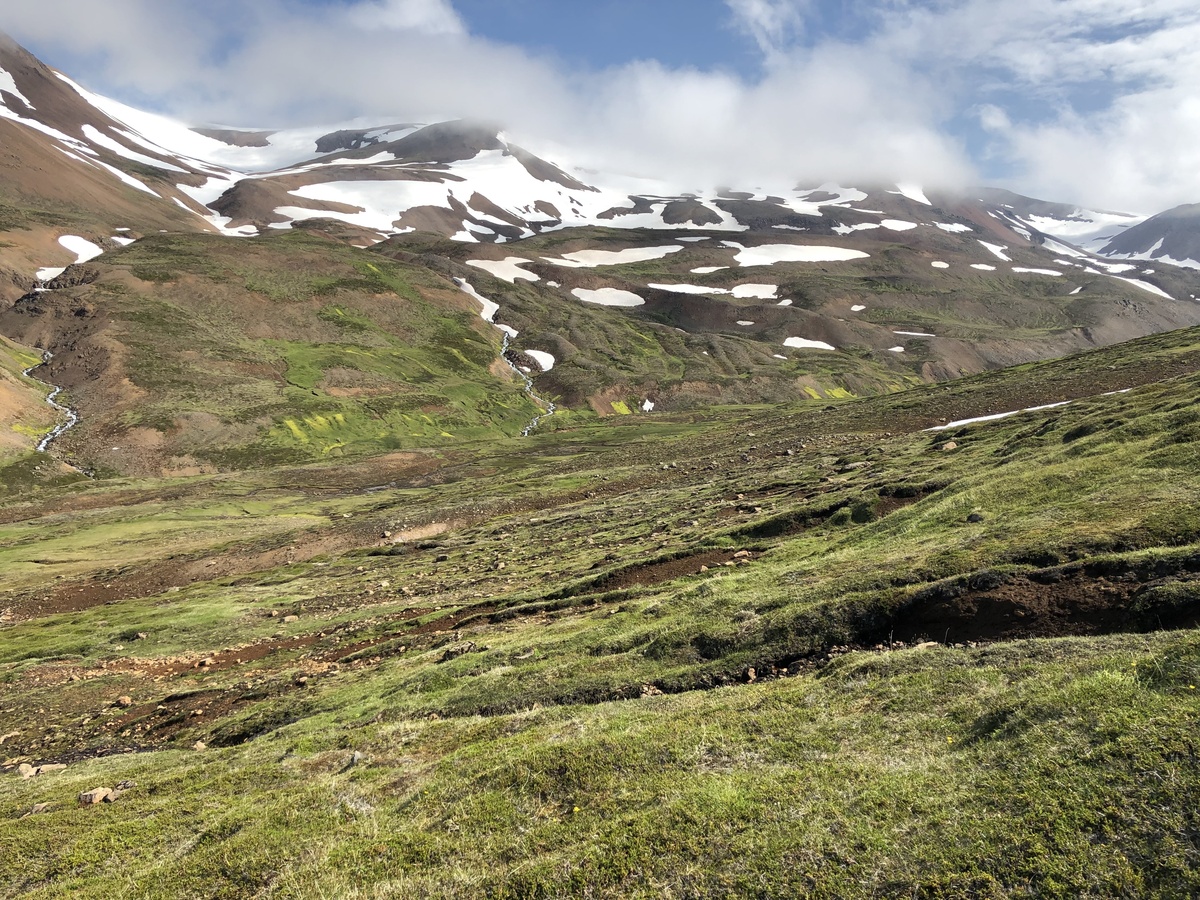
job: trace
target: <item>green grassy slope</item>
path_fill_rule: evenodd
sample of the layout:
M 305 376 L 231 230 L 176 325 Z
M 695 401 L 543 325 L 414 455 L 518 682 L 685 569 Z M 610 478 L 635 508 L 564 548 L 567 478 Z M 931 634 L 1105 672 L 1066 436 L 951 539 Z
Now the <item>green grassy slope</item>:
M 198 235 L 153 236 L 105 257 L 94 283 L 30 299 L 6 315 L 7 327 L 64 348 L 46 376 L 68 387 L 66 398 L 82 410 L 81 425 L 62 439 L 60 447 L 84 467 L 104 473 L 192 472 L 378 453 L 414 446 L 435 446 L 518 433 L 539 410 L 510 371 L 498 361 L 500 334 L 480 319 L 478 303 L 424 269 L 397 264 L 317 236 L 300 232 L 244 241 Z
M 5 625 L 0 630 L 0 842 L 0 885 L 27 896 L 527 897 L 1190 896 L 1200 881 L 1194 717 L 1200 712 L 1199 463 L 1200 333 L 1185 330 L 1057 361 L 855 402 L 615 421 L 432 454 L 174 479 L 110 480 L 27 494 L 8 506 L 0 534 Z M 943 421 L 1069 400 L 1071 404 L 938 432 L 921 430 Z M 137 782 L 112 805 L 78 807 L 80 790 Z M 58 761 L 68 769 L 21 780 L 16 765 Z M 98 547 L 122 547 L 122 564 L 98 560 Z

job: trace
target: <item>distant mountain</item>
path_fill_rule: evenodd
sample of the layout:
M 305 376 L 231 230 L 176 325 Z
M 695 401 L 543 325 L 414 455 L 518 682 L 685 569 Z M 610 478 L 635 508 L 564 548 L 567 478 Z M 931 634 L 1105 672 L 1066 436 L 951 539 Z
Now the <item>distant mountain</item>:
M 482 308 L 487 316 L 462 325 L 476 336 L 444 352 L 467 355 L 471 379 L 510 379 L 510 368 L 489 369 L 475 340 L 494 341 L 545 397 L 600 414 L 693 408 L 719 403 L 861 396 L 1027 362 L 1200 323 L 1200 272 L 1171 265 L 1112 261 L 1095 251 L 1154 222 L 981 188 L 955 195 L 910 184 L 712 186 L 665 182 L 584 169 L 559 155 L 527 149 L 494 124 L 458 120 L 428 124 L 355 122 L 303 129 L 195 128 L 94 95 L 8 41 L 0 46 L 0 135 L 7 161 L 0 169 L 0 316 L 6 333 L 28 344 L 62 349 L 52 372 L 79 395 L 84 422 L 64 447 L 113 416 L 114 430 L 145 415 L 170 425 L 161 447 L 182 458 L 192 437 L 184 412 L 212 359 L 235 352 L 236 328 L 198 344 L 211 306 L 245 315 L 244 333 L 311 346 L 288 357 L 275 345 L 257 347 L 230 378 L 276 382 L 279 372 L 311 366 L 301 381 L 326 420 L 340 410 L 343 390 L 364 396 L 384 388 L 350 370 L 367 364 L 357 349 L 331 368 L 329 343 L 441 341 L 392 315 L 394 303 L 426 305 L 420 324 Z M 427 407 L 438 407 L 455 378 L 452 361 L 438 357 Z M 169 344 L 189 376 L 167 390 L 155 381 Z M 379 263 L 390 260 L 406 271 L 404 283 L 381 276 Z M 260 425 L 277 438 L 291 433 L 281 419 Z M 488 418 L 476 408 L 468 415 L 446 433 Z M 236 421 L 223 441 L 247 437 Z M 171 312 L 146 310 L 168 297 Z M 315 267 L 301 280 L 297 259 Z M 125 397 L 128 382 L 146 393 Z
M 1156 215 L 1125 231 L 1106 244 L 1100 251 L 1104 256 L 1160 261 L 1176 265 L 1200 268 L 1200 204 L 1185 204 Z

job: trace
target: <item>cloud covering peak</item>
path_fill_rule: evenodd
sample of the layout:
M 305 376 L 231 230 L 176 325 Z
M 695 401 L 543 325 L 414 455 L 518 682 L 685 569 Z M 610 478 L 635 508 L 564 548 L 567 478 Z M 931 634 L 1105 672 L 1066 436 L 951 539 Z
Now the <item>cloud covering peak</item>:
M 195 121 L 266 128 L 367 118 L 382 121 L 482 118 L 502 122 L 516 141 L 585 166 L 748 186 L 786 182 L 914 180 L 949 187 L 982 178 L 1050 198 L 1147 212 L 1200 198 L 1200 31 L 1200 10 L 1180 0 L 1147 0 L 1134 6 L 1114 0 L 1010 0 L 886 0 L 849 6 L 827 0 L 663 0 L 713 17 L 714 36 L 759 50 L 759 72 L 737 71 L 712 44 L 687 65 L 644 58 L 597 68 L 574 62 L 571 43 L 501 42 L 479 32 L 467 0 L 224 0 L 111 0 L 102 6 L 78 0 L 43 0 L 6 13 L 6 28 L 44 58 L 103 93 Z M 625 0 L 596 0 L 639 23 Z M 569 18 L 568 4 L 539 6 Z

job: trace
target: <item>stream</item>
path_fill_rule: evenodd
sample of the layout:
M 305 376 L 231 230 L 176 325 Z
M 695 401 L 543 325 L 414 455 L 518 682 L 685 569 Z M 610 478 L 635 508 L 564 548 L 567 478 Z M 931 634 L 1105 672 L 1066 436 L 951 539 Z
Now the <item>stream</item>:
M 554 403 L 538 396 L 534 391 L 534 385 L 531 376 L 512 363 L 507 356 L 510 345 L 510 336 L 506 330 L 504 334 L 501 352 L 501 356 L 513 371 L 523 379 L 525 392 L 537 404 L 546 407 L 546 412 L 537 415 L 532 420 L 522 431 L 522 437 L 528 437 L 537 428 L 541 421 L 555 414 L 557 408 Z
M 51 361 L 53 355 L 48 351 L 44 351 L 42 362 L 25 370 L 24 375 L 39 383 L 51 388 L 51 392 L 46 398 L 46 402 L 57 411 L 66 415 L 66 419 L 40 440 L 36 447 L 36 452 L 46 452 L 52 442 L 78 423 L 78 415 L 74 410 L 57 402 L 57 398 L 62 392 L 62 388 L 36 378 L 32 373 L 37 369 Z

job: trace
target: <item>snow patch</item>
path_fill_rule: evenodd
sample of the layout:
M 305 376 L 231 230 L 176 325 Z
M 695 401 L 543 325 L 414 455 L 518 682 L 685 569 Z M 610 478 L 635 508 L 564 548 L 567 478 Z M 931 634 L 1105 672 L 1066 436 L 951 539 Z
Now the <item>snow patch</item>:
M 1039 274 L 1057 277 L 1062 275 L 1062 273 L 1055 270 L 1033 268 L 1015 267 L 1011 268 L 1014 273 L 1034 274 Z
M 499 310 L 499 305 L 493 301 L 479 294 L 471 284 L 463 279 L 455 278 L 454 282 L 460 289 L 474 298 L 481 303 L 482 307 L 480 315 L 486 321 L 493 324 L 495 316 Z
M 612 288 L 603 288 L 596 290 L 577 288 L 572 291 L 573 295 L 585 302 L 606 306 L 631 308 L 644 305 L 645 301 L 639 296 L 631 292 Z
M 916 229 L 918 224 L 902 220 L 886 219 L 880 223 L 884 228 L 895 231 L 906 231 Z
M 45 267 L 38 270 L 35 274 L 35 279 L 39 282 L 47 282 L 52 280 L 65 272 L 66 267 Z
M 949 269 L 950 265 L 948 263 L 940 261 L 931 261 L 931 266 L 938 269 Z
M 743 320 L 739 320 L 736 324 L 744 327 L 752 326 L 756 323 L 753 321 Z
M 466 264 L 486 271 L 496 277 L 511 283 L 519 279 L 536 282 L 541 279 L 537 274 L 526 271 L 519 266 L 532 262 L 530 260 L 520 257 L 513 256 L 501 261 L 491 260 L 468 260 Z
M 641 407 L 642 411 L 648 413 L 653 411 L 655 407 L 655 403 L 649 399 L 645 399 L 643 402 Z
M 835 226 L 832 230 L 836 233 L 842 235 L 847 235 L 858 231 L 862 231 L 882 228 L 883 225 L 876 223 L 861 223 L 854 225 L 841 225 Z
M 530 357 L 536 362 L 543 372 L 547 372 L 553 369 L 556 361 L 555 357 L 548 352 L 536 350 L 523 350 L 524 354 Z
M 728 266 L 707 266 L 695 268 L 689 271 L 693 274 L 709 274 L 729 268 Z
M 102 255 L 105 251 L 101 247 L 81 237 L 74 235 L 64 235 L 57 240 L 60 245 L 77 256 L 76 264 L 81 264 Z
M 784 345 L 791 348 L 806 349 L 837 350 L 834 346 L 822 341 L 810 340 L 798 337 L 792 337 L 784 340 Z
M 940 431 L 976 423 L 993 421 L 1005 418 L 1025 412 L 1041 411 L 1070 405 L 1073 401 L 1060 402 L 1000 413 L 954 421 L 946 424 L 925 429 L 927 431 Z
M 542 257 L 546 261 L 556 265 L 575 268 L 592 268 L 602 266 L 627 264 L 660 259 L 670 254 L 682 251 L 683 247 L 676 245 L 642 248 L 630 248 L 618 251 L 588 250 L 577 251 L 565 254 L 560 258 Z
M 117 235 L 111 238 L 112 241 L 123 247 L 128 246 L 134 243 L 134 239 Z
M 855 305 L 851 307 L 851 312 L 858 312 L 866 310 L 868 308 L 864 305 Z
M 733 242 L 724 242 L 728 245 L 739 250 L 734 259 L 743 267 L 774 264 L 784 262 L 826 262 L 845 261 L 869 258 L 869 254 L 857 250 L 829 246 L 782 244 L 769 244 L 751 248 L 747 248 Z
M 899 353 L 904 353 L 906 349 L 902 346 L 897 346 L 888 349 L 888 352 Z
M 994 244 L 983 241 L 979 241 L 980 244 L 1001 260 L 1007 262 L 1012 262 L 1011 258 L 1004 253 L 1008 248 L 1007 246 Z
M 991 265 L 985 264 L 971 264 L 971 268 L 983 271 L 996 271 L 996 267 Z
M 37 109 L 33 105 L 23 94 L 18 88 L 12 75 L 1 67 L 0 69 L 0 91 L 5 91 L 20 99 L 31 110 Z
M 933 205 L 920 186 L 912 183 L 896 183 L 897 191 L 889 191 L 889 193 L 902 195 L 909 199 L 929 206 Z
M 1122 281 L 1159 296 L 1171 300 L 1175 300 L 1172 296 L 1157 286 L 1141 280 L 1112 275 L 1111 277 L 1117 280 Z
M 126 159 L 148 166 L 180 174 L 190 174 L 188 170 L 136 152 L 128 148 L 104 134 L 90 124 L 86 124 L 82 126 L 83 132 L 92 143 L 100 146 Z
M 937 228 L 950 233 L 967 233 L 973 231 L 973 228 L 967 225 L 955 223 L 934 223 Z
M 893 333 L 904 336 L 919 337 L 927 337 L 929 338 L 936 337 L 936 335 L 928 333 L 894 330 Z
M 789 307 L 793 305 L 793 300 L 789 298 L 780 301 L 777 305 L 781 307 Z

